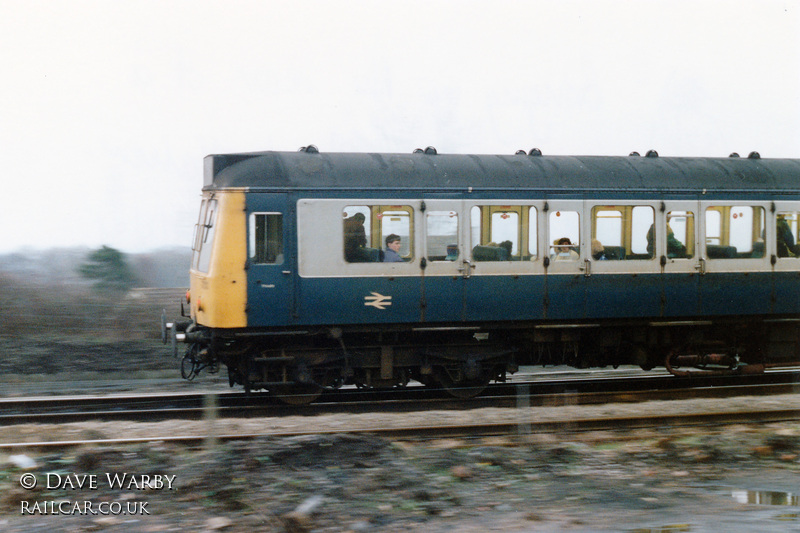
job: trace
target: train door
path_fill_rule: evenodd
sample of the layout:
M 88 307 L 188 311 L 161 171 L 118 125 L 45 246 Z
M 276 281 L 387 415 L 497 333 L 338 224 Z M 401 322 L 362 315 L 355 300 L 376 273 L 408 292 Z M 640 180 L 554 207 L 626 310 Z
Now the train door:
M 665 202 L 659 212 L 664 214 L 656 217 L 655 236 L 655 248 L 662 275 L 662 317 L 690 317 L 699 315 L 699 282 L 705 262 L 700 253 L 699 227 L 700 207 L 697 201 L 687 200 Z
M 295 304 L 294 279 L 296 275 L 295 262 L 295 251 L 293 243 L 288 237 L 293 234 L 293 224 L 294 214 L 286 195 L 249 193 L 246 200 L 248 252 L 247 263 L 247 292 L 248 326 L 253 327 L 282 325 L 291 323 Z
M 585 316 L 585 286 L 586 250 L 589 245 L 582 219 L 583 202 L 572 200 L 549 200 L 543 207 L 545 214 L 545 241 L 542 246 L 545 254 L 544 263 L 546 263 L 543 304 L 543 313 L 546 318 L 560 320 L 581 318 Z
M 539 230 L 542 226 L 544 202 L 497 200 L 475 200 L 464 202 L 464 216 L 469 218 L 469 233 L 465 252 L 470 263 L 469 271 L 463 271 L 467 279 L 465 286 L 465 312 L 468 321 L 516 320 L 535 320 L 544 318 L 544 269 Z
M 765 237 L 766 254 L 772 267 L 772 289 L 773 313 L 797 315 L 798 303 L 800 299 L 800 245 L 800 202 L 774 202 L 775 207 L 774 214 L 768 210 L 768 220 Z
M 654 202 L 612 200 L 601 203 L 587 200 L 583 211 L 586 218 L 586 249 L 583 256 L 586 291 L 586 317 L 591 319 L 602 318 L 615 318 L 632 316 L 647 317 L 659 316 L 661 309 L 661 276 L 656 253 L 648 237 L 655 222 L 657 209 Z
M 466 234 L 469 224 L 463 213 L 463 202 L 459 200 L 446 200 L 424 199 L 423 221 L 423 255 L 425 262 L 422 279 L 422 317 L 424 321 L 451 322 L 462 321 L 466 318 L 464 313 L 465 281 L 471 276 L 473 265 L 465 250 Z
M 771 310 L 770 278 L 771 266 L 765 250 L 767 204 L 755 202 L 716 201 L 704 201 L 700 203 L 701 214 L 700 221 L 702 273 L 699 283 L 700 315 L 743 315 L 766 314 Z

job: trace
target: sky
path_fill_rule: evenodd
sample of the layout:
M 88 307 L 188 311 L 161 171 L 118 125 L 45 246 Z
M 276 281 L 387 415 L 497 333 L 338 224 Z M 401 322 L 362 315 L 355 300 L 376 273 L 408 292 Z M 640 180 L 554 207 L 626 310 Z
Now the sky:
M 0 252 L 57 247 L 108 245 L 130 253 L 190 245 L 202 184 L 203 158 L 206 154 L 274 150 L 294 151 L 311 143 L 328 152 L 410 152 L 418 147 L 435 146 L 440 153 L 512 154 L 519 149 L 540 148 L 545 155 L 623 155 L 655 149 L 663 156 L 720 156 L 757 150 L 764 157 L 800 157 L 800 0 L 529 0 L 327 1 L 171 0 L 0 0 L 0 162 L 2 191 Z

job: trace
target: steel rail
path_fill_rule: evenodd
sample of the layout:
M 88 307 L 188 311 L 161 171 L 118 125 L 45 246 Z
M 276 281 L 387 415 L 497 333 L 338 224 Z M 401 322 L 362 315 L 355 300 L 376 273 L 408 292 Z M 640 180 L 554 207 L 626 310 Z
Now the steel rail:
M 329 401 L 300 406 L 283 405 L 270 400 L 263 395 L 246 395 L 242 393 L 226 393 L 214 396 L 220 417 L 249 417 L 333 414 L 376 412 L 414 412 L 424 410 L 458 410 L 486 407 L 516 407 L 523 401 L 532 406 L 589 405 L 608 403 L 630 403 L 652 400 L 671 400 L 693 398 L 716 398 L 742 396 L 762 396 L 800 392 L 800 384 L 794 381 L 787 383 L 704 387 L 700 388 L 656 389 L 641 387 L 641 378 L 626 378 L 625 383 L 637 385 L 614 392 L 582 392 L 581 381 L 563 381 L 543 388 L 538 381 L 499 386 L 484 395 L 466 400 L 454 399 L 421 387 L 414 391 L 386 395 L 356 391 Z M 142 396 L 116 396 L 6 400 L 0 401 L 0 426 L 26 423 L 77 422 L 91 420 L 131 420 L 200 419 L 205 415 L 204 403 L 209 395 L 198 394 L 158 396 L 149 394 Z M 543 392 L 541 388 L 565 392 Z M 590 382 L 590 390 L 595 388 L 595 382 Z
M 10 451 L 35 448 L 40 449 L 61 448 L 88 445 L 123 445 L 162 442 L 194 446 L 208 445 L 209 441 L 220 441 L 251 440 L 259 438 L 279 438 L 341 434 L 368 435 L 390 439 L 401 439 L 472 438 L 492 436 L 524 436 L 539 433 L 561 433 L 568 434 L 601 430 L 627 431 L 632 429 L 724 426 L 734 424 L 758 424 L 800 421 L 800 409 L 761 409 L 757 410 L 690 414 L 614 417 L 594 417 L 544 421 L 539 421 L 528 418 L 513 422 L 462 425 L 433 425 L 409 427 L 331 429 L 325 430 L 289 431 L 281 430 L 250 434 L 238 434 L 163 436 L 110 439 L 51 441 L 0 443 L 0 449 Z

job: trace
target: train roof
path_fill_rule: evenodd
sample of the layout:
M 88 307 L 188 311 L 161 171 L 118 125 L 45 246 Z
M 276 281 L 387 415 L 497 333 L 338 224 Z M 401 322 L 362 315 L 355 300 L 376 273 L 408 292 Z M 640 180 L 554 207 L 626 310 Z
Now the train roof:
M 711 192 L 800 191 L 800 159 L 763 159 L 757 156 L 717 158 L 640 156 L 545 156 L 536 154 L 493 155 L 436 154 L 432 149 L 418 153 L 322 153 L 313 148 L 296 152 L 268 152 L 210 155 L 205 158 L 204 188 L 210 190 L 234 188 L 256 191 L 297 190 L 406 190 L 445 191 L 470 190 L 597 191 Z

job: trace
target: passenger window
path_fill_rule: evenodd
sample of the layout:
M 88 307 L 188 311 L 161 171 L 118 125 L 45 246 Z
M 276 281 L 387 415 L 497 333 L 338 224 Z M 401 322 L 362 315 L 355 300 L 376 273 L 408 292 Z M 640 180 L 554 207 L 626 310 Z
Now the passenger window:
M 591 255 L 594 260 L 638 260 L 651 259 L 654 255 L 653 227 L 654 223 L 654 209 L 649 206 L 593 206 L 592 211 L 592 245 Z
M 764 257 L 763 233 L 765 217 L 764 208 L 756 206 L 711 206 L 706 211 L 706 252 L 709 259 L 722 259 Z
M 686 211 L 669 211 L 667 214 L 667 233 L 666 237 L 667 253 L 667 258 L 692 258 L 695 256 L 694 235 L 694 213 Z
M 549 230 L 550 256 L 551 260 L 561 260 L 578 261 L 580 252 L 580 217 L 578 212 L 572 211 L 551 211 L 549 217 Z
M 453 261 L 457 260 L 459 256 L 458 239 L 458 214 L 454 211 L 429 211 L 426 216 L 426 236 L 427 244 L 426 255 L 429 261 Z
M 376 262 L 398 262 L 413 260 L 413 207 L 401 205 L 355 205 L 345 207 L 343 211 L 343 250 L 345 261 L 349 263 Z M 390 254 L 385 252 L 391 248 Z M 399 249 L 395 243 L 399 242 Z
M 798 222 L 800 219 L 800 213 L 796 212 L 785 212 L 777 212 L 776 223 L 776 252 L 778 257 L 785 258 L 800 257 L 800 245 L 797 240 L 798 232 Z
M 526 208 L 522 206 L 474 206 L 471 210 L 471 232 L 472 258 L 476 261 L 503 261 L 520 260 L 529 257 L 529 251 L 521 251 L 522 234 L 524 229 L 531 230 L 521 225 L 522 214 Z
M 251 213 L 249 221 L 249 239 L 250 259 L 253 263 L 262 264 L 283 264 L 283 234 L 282 213 Z

